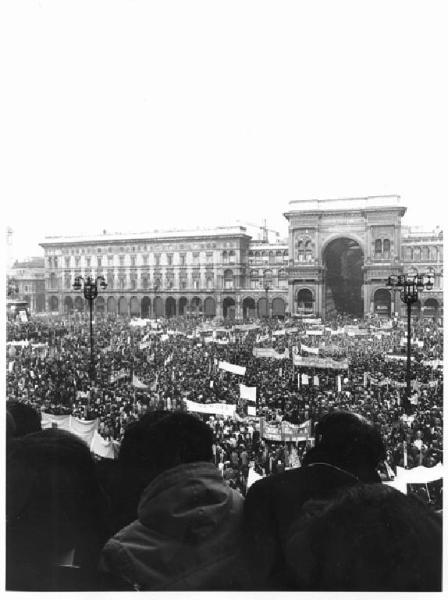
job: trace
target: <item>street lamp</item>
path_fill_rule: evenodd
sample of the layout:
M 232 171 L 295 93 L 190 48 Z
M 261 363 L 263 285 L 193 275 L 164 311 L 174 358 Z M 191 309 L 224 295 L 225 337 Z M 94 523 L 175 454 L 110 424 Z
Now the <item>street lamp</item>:
M 94 349 L 93 330 L 93 301 L 98 297 L 98 284 L 102 290 L 106 290 L 107 284 L 103 276 L 99 276 L 95 279 L 89 276 L 85 279 L 81 276 L 76 276 L 73 286 L 74 290 L 78 291 L 83 290 L 84 297 L 89 303 L 90 327 L 90 378 L 92 383 L 95 379 Z
M 387 287 L 395 292 L 397 288 L 400 289 L 400 298 L 407 306 L 407 352 L 406 375 L 406 388 L 407 404 L 406 409 L 409 410 L 409 405 L 411 393 L 411 306 L 419 300 L 419 293 L 425 289 L 430 291 L 433 287 L 432 275 L 415 274 L 417 275 L 400 275 L 396 276 L 392 275 L 387 278 Z

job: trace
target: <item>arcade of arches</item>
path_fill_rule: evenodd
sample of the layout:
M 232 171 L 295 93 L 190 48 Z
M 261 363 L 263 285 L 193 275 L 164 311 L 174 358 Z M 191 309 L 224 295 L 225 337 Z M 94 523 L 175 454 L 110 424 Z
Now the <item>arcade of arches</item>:
M 201 299 L 198 295 L 191 298 L 183 296 L 177 298 L 170 296 L 163 298 L 159 296 L 152 298 L 145 296 L 141 298 L 134 296 L 127 298 L 123 296 L 116 298 L 112 296 L 107 297 L 98 296 L 94 303 L 95 312 L 147 318 L 152 317 L 195 316 L 215 317 L 218 313 L 218 303 L 211 295 Z M 279 296 L 268 300 L 263 296 L 257 299 L 250 297 L 245 297 L 241 304 L 241 315 L 245 318 L 254 318 L 270 316 L 283 318 L 286 313 L 286 301 Z M 66 296 L 63 300 L 64 313 L 87 310 L 87 303 L 82 296 Z M 224 318 L 233 318 L 237 316 L 237 304 L 234 297 L 227 296 L 222 299 L 221 308 L 221 313 Z M 54 296 L 49 299 L 52 310 L 57 310 L 58 298 Z

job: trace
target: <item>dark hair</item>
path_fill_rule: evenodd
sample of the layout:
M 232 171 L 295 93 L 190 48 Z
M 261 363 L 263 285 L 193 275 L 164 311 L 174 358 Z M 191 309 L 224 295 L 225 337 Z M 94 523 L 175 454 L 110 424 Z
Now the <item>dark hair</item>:
M 95 467 L 87 445 L 73 434 L 57 429 L 47 429 L 12 441 L 7 462 L 7 578 L 11 590 L 19 580 L 28 577 L 38 586 L 39 571 L 47 572 L 59 555 L 75 547 L 75 561 L 78 566 L 91 568 L 96 565 L 101 548 L 107 538 L 104 517 L 105 512 L 104 497 L 96 478 Z M 30 581 L 23 581 L 20 585 L 31 585 Z
M 152 413 L 147 413 L 142 419 L 126 428 L 118 460 L 123 464 L 146 468 L 154 476 L 166 470 L 181 464 L 202 461 L 211 461 L 213 456 L 212 452 L 213 436 L 211 428 L 205 423 L 192 415 L 180 412 L 162 411 L 156 411 Z
M 14 437 L 21 437 L 30 433 L 41 431 L 41 417 L 37 410 L 30 405 L 16 400 L 8 400 L 6 405 L 7 410 L 14 420 L 15 428 Z
M 363 416 L 347 411 L 336 411 L 325 414 L 320 420 L 316 427 L 315 434 L 315 447 L 306 454 L 303 461 L 304 466 L 319 461 L 328 462 L 339 467 L 361 475 L 363 471 L 374 470 L 380 461 L 386 458 L 385 447 L 380 432 Z M 368 474 L 366 482 L 370 482 Z
M 301 515 L 291 529 L 285 552 L 287 562 L 298 589 L 313 591 L 436 591 L 441 589 L 442 526 L 441 519 L 419 500 L 414 497 L 405 495 L 390 487 L 380 484 L 352 486 L 340 492 L 334 500 L 320 506 L 312 502 L 304 505 Z

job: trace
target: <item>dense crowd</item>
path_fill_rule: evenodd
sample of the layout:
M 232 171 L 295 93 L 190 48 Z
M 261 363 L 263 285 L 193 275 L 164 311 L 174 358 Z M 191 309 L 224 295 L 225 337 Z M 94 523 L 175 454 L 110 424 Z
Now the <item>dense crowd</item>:
M 28 340 L 28 347 L 8 346 L 7 398 L 29 403 L 41 410 L 56 414 L 72 414 L 86 420 L 99 417 L 99 433 L 106 439 L 120 440 L 127 425 L 151 409 L 184 409 L 184 399 L 205 403 L 237 404 L 235 417 L 206 417 L 216 436 L 216 462 L 226 466 L 228 480 L 244 489 L 241 479 L 250 460 L 254 460 L 261 473 L 267 473 L 299 464 L 305 445 L 271 443 L 258 439 L 258 419 L 247 419 L 245 402 L 240 400 L 239 383 L 257 387 L 257 417 L 262 416 L 268 421 L 315 422 L 326 412 L 335 408 L 357 411 L 379 426 L 387 445 L 390 466 L 432 466 L 442 461 L 443 369 L 429 362 L 442 358 L 443 341 L 441 328 L 432 321 L 415 322 L 413 326 L 414 339 L 420 343 L 414 346 L 412 369 L 415 391 L 411 406 L 413 414 L 408 420 L 405 412 L 404 361 L 386 359 L 386 353 L 401 354 L 406 325 L 396 321 L 387 324 L 391 329 L 382 329 L 385 323 L 376 317 L 360 321 L 344 315 L 326 323 L 319 338 L 309 335 L 312 326 L 297 320 L 285 321 L 274 320 L 257 322 L 259 328 L 246 331 L 238 329 L 226 322 L 214 323 L 200 319 L 173 318 L 144 326 L 131 326 L 130 319 L 96 316 L 95 345 L 96 383 L 92 389 L 89 376 L 89 326 L 82 314 L 58 319 L 33 319 L 27 323 L 8 322 L 7 341 Z M 348 371 L 294 367 L 291 354 L 301 350 L 301 345 L 320 348 L 320 356 L 348 357 Z M 270 346 L 281 352 L 290 351 L 290 359 L 280 360 L 253 357 L 253 348 Z M 247 367 L 244 377 L 225 372 L 216 367 L 219 360 Z M 360 337 L 343 333 L 343 326 L 366 327 L 367 334 Z M 298 384 L 297 377 L 301 372 L 309 375 L 309 385 Z M 132 375 L 148 388 L 143 390 L 133 385 Z M 337 372 L 342 379 L 338 389 Z M 274 335 L 285 330 L 287 335 Z
M 294 468 L 310 464 L 310 457 L 322 441 L 317 432 L 326 416 L 339 413 L 356 414 L 372 423 L 385 446 L 368 460 L 382 469 L 381 479 L 388 479 L 397 467 L 434 466 L 443 461 L 443 369 L 443 331 L 435 321 L 416 321 L 413 325 L 412 396 L 409 403 L 404 386 L 404 363 L 405 324 L 397 319 L 382 319 L 372 316 L 362 320 L 343 315 L 322 323 L 317 319 L 266 319 L 242 323 L 183 317 L 145 321 L 106 315 L 95 316 L 95 383 L 91 385 L 89 325 L 84 315 L 76 314 L 59 318 L 45 317 L 7 322 L 7 371 L 8 427 L 18 436 L 22 419 L 30 424 L 33 416 L 21 414 L 20 406 L 29 405 L 36 413 L 71 414 L 86 422 L 96 418 L 101 437 L 121 443 L 119 461 L 97 461 L 101 482 L 110 500 L 111 517 L 107 519 L 107 510 L 93 510 L 96 519 L 108 521 L 101 543 L 134 520 L 139 499 L 148 481 L 178 463 L 208 460 L 208 444 L 211 460 L 237 498 L 247 495 L 249 472 L 280 477 L 297 472 Z M 203 452 L 193 457 L 183 421 L 165 421 L 165 415 L 187 415 L 188 401 L 204 404 L 219 403 L 236 406 L 232 416 L 198 414 L 210 436 L 198 430 L 196 439 L 206 439 Z M 259 428 L 261 423 L 310 423 L 309 435 L 297 441 L 269 441 Z M 17 446 L 12 454 L 18 462 L 28 460 L 47 447 L 46 462 L 51 465 L 51 452 L 61 444 L 56 432 L 34 447 L 33 437 L 46 432 L 31 434 L 31 448 Z M 441 509 L 441 480 L 413 489 L 433 508 Z M 338 369 L 296 365 L 293 356 L 331 358 L 343 361 Z M 369 477 L 341 458 L 338 464 L 356 474 L 356 480 L 375 484 L 377 475 Z M 241 396 L 240 384 L 257 388 L 255 408 Z M 220 361 L 246 367 L 245 375 L 237 375 L 221 368 Z M 150 479 L 147 471 L 156 468 L 141 456 L 151 456 L 153 462 L 162 447 L 164 458 Z M 277 358 L 254 357 L 254 348 L 272 348 Z M 337 445 L 316 461 L 331 462 L 340 450 Z M 202 466 L 200 470 L 213 490 L 215 476 Z M 268 539 L 253 541 L 255 548 L 271 543 Z M 122 542 L 111 544 L 110 561 Z M 147 432 L 152 431 L 152 446 L 148 447 Z M 362 457 L 365 449 L 361 444 L 355 455 Z M 374 491 L 374 497 L 380 504 L 385 499 Z M 29 430 L 39 431 L 39 422 Z M 284 576 L 277 574 L 277 586 Z M 195 430 L 194 421 L 185 421 Z M 268 522 L 268 511 L 261 519 Z M 20 435 L 27 433 L 25 423 Z

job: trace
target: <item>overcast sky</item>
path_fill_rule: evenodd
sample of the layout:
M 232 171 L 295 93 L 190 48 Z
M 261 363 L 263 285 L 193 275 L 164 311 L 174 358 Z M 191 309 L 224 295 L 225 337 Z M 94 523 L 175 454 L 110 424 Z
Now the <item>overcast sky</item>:
M 286 236 L 288 226 L 282 214 L 292 199 L 398 194 L 409 210 L 405 222 L 432 228 L 443 223 L 447 191 L 447 5 L 446 1 L 270 1 L 176 1 L 15 0 L 4 2 L 1 30 L 2 80 L 2 196 L 6 224 L 14 230 L 14 254 L 18 257 L 40 254 L 38 242 L 48 235 L 186 228 L 241 222 L 260 223 L 266 218 L 269 226 Z

